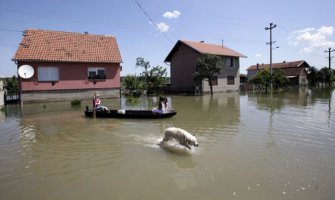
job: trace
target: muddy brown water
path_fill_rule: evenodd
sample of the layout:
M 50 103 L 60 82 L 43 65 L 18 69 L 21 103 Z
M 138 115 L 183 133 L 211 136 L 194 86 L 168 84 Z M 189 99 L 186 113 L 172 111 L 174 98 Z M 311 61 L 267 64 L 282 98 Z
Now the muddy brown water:
M 82 106 L 78 108 L 65 103 L 28 104 L 23 106 L 9 105 L 4 112 L 0 112 L 0 199 L 81 199 L 162 199 L 255 199 L 259 200 L 278 199 L 335 199 L 335 93 L 330 90 L 302 90 L 277 94 L 237 93 L 223 93 L 212 96 L 169 96 L 170 105 L 179 112 L 173 118 L 149 120 L 121 119 L 93 119 L 84 117 L 83 112 L 86 102 L 82 102 Z M 164 129 L 171 126 L 180 127 L 196 135 L 200 146 L 190 151 L 173 142 L 163 148 L 157 145 L 162 138 Z M 130 102 L 124 99 L 118 100 L 103 100 L 103 104 L 111 108 L 152 108 L 156 103 L 156 98 L 143 98 L 136 102 Z

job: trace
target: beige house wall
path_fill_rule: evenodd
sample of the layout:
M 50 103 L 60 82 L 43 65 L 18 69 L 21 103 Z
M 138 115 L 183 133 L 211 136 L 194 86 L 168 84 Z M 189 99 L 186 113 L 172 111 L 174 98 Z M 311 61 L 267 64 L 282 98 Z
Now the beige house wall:
M 220 74 L 216 75 L 218 76 L 218 80 L 217 85 L 213 85 L 213 92 L 236 91 L 239 91 L 240 79 L 240 75 L 239 58 L 233 58 L 234 60 L 234 65 L 232 66 L 227 66 L 227 61 L 230 57 L 222 57 L 223 60 L 220 64 L 222 69 L 221 70 Z M 209 84 L 207 80 L 203 80 L 202 87 L 203 92 L 210 92 L 210 88 Z M 229 76 L 234 76 L 234 85 L 228 85 L 227 80 L 228 75 Z
M 120 90 L 121 89 L 118 88 L 114 89 L 108 89 L 86 90 L 82 90 L 60 91 L 41 91 L 27 92 L 23 92 L 21 96 L 21 103 L 43 102 L 65 101 L 69 101 L 76 100 L 76 99 L 83 100 L 92 99 L 96 91 L 100 94 L 101 98 L 120 98 Z

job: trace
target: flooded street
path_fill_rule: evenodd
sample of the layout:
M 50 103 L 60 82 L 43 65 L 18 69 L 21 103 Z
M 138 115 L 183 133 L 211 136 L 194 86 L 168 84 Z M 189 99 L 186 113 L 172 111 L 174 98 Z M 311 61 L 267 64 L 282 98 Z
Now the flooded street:
M 268 95 L 253 93 L 224 93 L 202 96 L 169 96 L 170 105 L 179 112 L 173 118 L 148 120 L 124 119 L 97 119 L 85 118 L 83 111 L 90 102 L 82 102 L 81 108 L 71 107 L 70 103 L 27 104 L 22 107 L 15 105 L 8 106 L 4 112 L 0 112 L 0 199 L 46 199 L 50 200 L 83 199 L 191 199 L 195 200 L 212 199 L 254 199 L 261 200 L 275 199 L 334 200 L 335 193 L 335 92 L 323 89 L 309 91 L 304 90 Z M 163 137 L 164 129 L 173 126 L 179 127 L 195 134 L 200 146 L 189 151 L 172 142 L 167 148 L 161 148 L 157 145 Z M 129 105 L 123 98 L 121 102 L 122 108 L 152 108 L 156 103 L 151 97 Z M 120 101 L 115 99 L 107 100 L 102 99 L 102 103 L 110 108 L 120 108 Z

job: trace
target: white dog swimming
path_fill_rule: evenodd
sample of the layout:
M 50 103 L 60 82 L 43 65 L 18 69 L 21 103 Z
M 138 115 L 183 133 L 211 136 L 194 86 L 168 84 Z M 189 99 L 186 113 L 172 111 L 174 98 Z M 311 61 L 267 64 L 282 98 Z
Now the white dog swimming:
M 196 147 L 200 145 L 197 142 L 196 137 L 185 130 L 181 129 L 182 128 L 171 127 L 166 129 L 165 128 L 164 137 L 161 143 L 159 144 L 162 144 L 172 139 L 176 139 L 180 144 L 186 147 L 191 150 L 191 146 L 195 146 Z

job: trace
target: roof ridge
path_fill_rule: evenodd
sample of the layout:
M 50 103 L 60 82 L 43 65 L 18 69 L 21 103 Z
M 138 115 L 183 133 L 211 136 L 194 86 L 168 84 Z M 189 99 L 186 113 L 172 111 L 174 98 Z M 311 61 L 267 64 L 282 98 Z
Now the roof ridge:
M 97 36 L 112 37 L 116 38 L 115 37 L 115 36 L 107 34 L 103 35 L 105 34 L 92 34 L 88 32 L 85 31 L 84 33 L 78 32 L 69 31 L 55 30 L 39 29 L 32 28 L 28 28 L 24 30 L 27 31 L 41 31 L 55 33 L 60 33 L 75 34 L 82 35 Z

